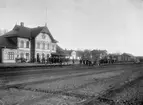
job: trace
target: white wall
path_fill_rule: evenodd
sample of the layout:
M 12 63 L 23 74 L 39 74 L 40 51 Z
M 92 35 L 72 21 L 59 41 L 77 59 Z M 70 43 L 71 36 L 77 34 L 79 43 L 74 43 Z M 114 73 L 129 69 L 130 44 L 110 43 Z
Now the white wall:
M 76 52 L 77 51 L 73 51 L 71 54 L 71 58 L 74 59 L 72 58 L 77 59 Z
M 40 33 L 36 36 L 35 40 L 40 41 L 47 41 L 45 42 L 51 43 L 51 39 L 48 34 Z M 43 35 L 45 35 L 45 39 L 42 38 Z
M 30 54 L 31 43 L 30 40 L 25 38 L 18 38 L 17 40 L 18 48 L 17 53 L 18 57 L 20 57 L 20 53 L 24 53 L 24 58 L 26 58 L 26 53 L 29 53 L 30 56 L 31 52 Z M 21 43 L 20 43 L 23 39 L 24 43 L 24 47 L 22 49 L 20 46 Z M 29 41 L 29 48 L 26 48 L 26 42 Z M 29 59 L 30 61 L 30 57 L 29 55 Z
M 5 63 L 15 63 L 15 59 L 17 56 L 17 49 L 13 49 L 3 48 L 2 51 L 2 62 Z M 13 60 L 9 60 L 8 57 L 8 52 L 14 52 L 14 59 Z
M 39 33 L 35 39 L 35 59 L 37 57 L 37 53 L 39 53 L 41 57 L 42 53 L 44 53 L 45 55 L 49 54 L 49 56 L 52 52 L 56 52 L 56 43 L 52 43 L 51 39 L 48 34 L 40 33 Z M 37 49 L 37 45 L 38 41 L 40 44 L 40 50 L 38 47 Z M 45 43 L 45 49 L 41 48 L 43 47 L 43 43 Z M 54 50 L 52 50 L 52 45 L 54 45 Z M 44 34 L 45 38 L 43 38 L 43 36 Z M 49 45 L 49 50 L 48 47 L 48 43 Z
M 17 39 L 18 49 L 30 51 L 31 45 L 31 43 L 29 39 L 23 38 L 19 38 Z M 24 43 L 24 48 L 22 48 L 20 47 L 20 43 L 23 39 Z M 29 48 L 26 48 L 26 42 L 29 41 Z

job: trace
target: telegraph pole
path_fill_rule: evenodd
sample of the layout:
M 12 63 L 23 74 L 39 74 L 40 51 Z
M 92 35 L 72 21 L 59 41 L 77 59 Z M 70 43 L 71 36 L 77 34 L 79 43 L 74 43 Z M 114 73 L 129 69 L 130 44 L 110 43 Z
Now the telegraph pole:
M 47 26 L 48 14 L 48 9 L 46 7 L 46 17 L 45 22 L 45 26 Z

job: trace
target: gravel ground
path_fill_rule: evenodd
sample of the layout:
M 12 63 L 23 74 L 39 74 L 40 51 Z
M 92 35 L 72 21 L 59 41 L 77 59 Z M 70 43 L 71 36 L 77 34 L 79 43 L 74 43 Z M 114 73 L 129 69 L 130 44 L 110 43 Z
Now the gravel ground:
M 85 76 L 81 76 L 77 77 L 69 78 L 65 80 L 66 79 L 62 80 L 59 80 L 48 83 L 49 82 L 45 83 L 32 85 L 25 86 L 28 88 L 30 87 L 30 88 L 45 89 L 53 91 L 65 91 L 77 88 L 83 85 L 91 83 L 96 82 L 96 79 L 103 79 L 119 75 L 123 72 L 121 71 L 117 71 L 113 72 L 110 72 L 98 74 L 89 75 Z
M 25 101 L 32 100 L 36 98 L 43 97 L 41 96 L 45 95 L 45 93 L 35 92 L 22 90 L 12 89 L 8 90 L 2 90 L 0 91 L 1 95 L 0 93 L 0 99 L 3 100 L 1 101 L 5 103 L 5 105 L 16 105 L 18 102 L 19 104 Z
M 125 85 L 120 85 L 120 87 L 115 88 L 112 90 L 111 90 L 105 94 L 100 96 L 97 100 L 93 100 L 89 103 L 81 104 L 84 105 L 143 105 L 143 72 L 138 72 L 133 74 L 125 81 L 124 82 Z
M 137 83 L 131 84 L 127 87 L 122 90 L 121 92 L 117 93 L 113 96 L 110 98 L 116 102 L 116 105 L 143 105 L 143 78 L 141 79 L 140 79 L 137 81 L 135 82 Z
M 116 89 L 116 87 L 119 87 L 135 79 L 139 76 L 142 75 L 142 72 L 135 71 L 129 70 L 125 71 L 121 70 L 115 70 L 115 71 L 96 74 L 97 73 L 92 74 L 88 74 L 89 72 L 86 74 L 88 75 L 75 76 L 67 78 L 52 81 L 36 84 L 28 85 L 24 88 L 30 88 L 33 90 L 27 90 L 21 89 L 23 90 L 16 89 L 4 90 L 0 90 L 0 100 L 1 100 L 6 103 L 4 104 L 7 105 L 18 105 L 17 102 L 20 105 L 55 105 L 59 104 L 64 105 L 74 105 L 77 103 L 82 103 L 82 101 L 85 101 L 91 97 L 96 96 L 103 93 L 107 90 L 112 88 Z M 141 99 L 142 94 L 138 95 L 139 93 L 143 93 L 142 85 L 139 85 L 141 83 L 137 83 L 139 84 L 134 86 L 131 86 L 111 95 L 109 95 L 109 98 L 114 101 L 118 105 L 126 105 L 124 101 L 126 100 L 126 103 L 128 103 L 134 99 L 142 100 Z M 108 103 L 97 100 L 99 105 L 111 105 Z M 38 89 L 42 90 L 39 92 L 34 89 Z M 80 96 L 85 96 L 85 98 L 84 98 Z M 55 76 L 51 79 L 56 78 Z M 117 67 L 118 69 L 121 67 Z M 143 85 L 143 81 L 141 82 Z M 60 91 L 60 93 L 57 92 Z M 131 92 L 131 94 L 128 93 Z M 135 67 L 134 70 L 136 69 Z M 93 104 L 88 104 L 91 105 Z
M 70 105 L 74 105 L 74 104 L 83 100 L 83 99 L 77 97 L 71 96 L 73 97 L 69 96 L 60 95 L 60 94 L 55 96 L 49 94 L 49 95 L 43 92 L 36 92 L 32 91 L 20 90 L 13 89 L 11 90 L 4 90 L 6 91 L 1 90 L 1 97 L 0 97 L 3 102 L 5 102 L 5 105 L 13 105 L 17 103 L 19 103 L 21 105 L 31 105 L 29 104 L 38 105 L 47 105 L 44 103 L 51 103 L 51 105 L 56 105 L 53 103 L 70 103 Z M 103 73 L 99 74 L 95 74 L 78 77 L 75 77 L 64 80 L 54 81 L 50 83 L 48 83 L 38 84 L 37 86 L 41 88 L 41 89 L 57 91 L 60 90 L 65 91 L 63 90 L 68 90 L 77 88 L 85 84 L 88 84 L 93 82 L 97 82 L 97 78 L 99 78 L 100 80 L 100 84 L 98 86 L 102 84 L 103 84 L 101 79 L 106 79 L 110 77 L 116 76 L 121 74 L 123 72 L 121 71 L 115 71 L 114 73 L 112 72 Z M 29 87 L 35 88 L 37 88 L 36 85 L 33 85 Z M 35 103 L 32 102 L 34 101 L 29 101 L 34 99 L 35 99 L 36 99 Z M 51 96 L 50 98 L 46 96 Z M 40 98 L 39 102 L 38 100 L 38 98 Z M 42 86 L 47 85 L 44 87 Z M 72 91 L 73 93 L 75 92 L 73 91 Z M 45 98 L 43 97 L 44 95 L 45 97 Z M 30 86 L 26 86 L 28 87 Z M 101 88 L 100 86 L 99 88 Z M 38 102 L 36 102 L 37 100 Z

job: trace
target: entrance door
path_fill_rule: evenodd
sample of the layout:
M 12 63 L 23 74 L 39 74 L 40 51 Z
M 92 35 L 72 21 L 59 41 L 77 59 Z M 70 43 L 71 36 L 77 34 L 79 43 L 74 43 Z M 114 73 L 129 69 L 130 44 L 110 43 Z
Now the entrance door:
M 37 52 L 37 62 L 40 62 L 39 52 L 38 54 Z
M 26 59 L 29 60 L 29 53 L 26 53 Z
M 42 55 L 42 59 L 45 58 L 45 54 L 43 52 Z

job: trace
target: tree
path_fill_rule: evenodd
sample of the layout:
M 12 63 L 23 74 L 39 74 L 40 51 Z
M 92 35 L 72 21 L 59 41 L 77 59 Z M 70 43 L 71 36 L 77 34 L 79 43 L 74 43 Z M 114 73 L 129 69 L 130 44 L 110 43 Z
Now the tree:
M 86 59 L 90 60 L 91 58 L 91 51 L 87 49 L 86 48 L 83 52 L 83 58 Z
M 76 50 L 76 56 L 80 58 L 82 58 L 84 54 L 84 51 L 80 50 Z
M 92 59 L 97 60 L 104 58 L 106 55 L 107 57 L 107 51 L 105 50 L 93 50 L 91 51 L 92 57 Z
M 8 30 L 6 29 L 0 29 L 0 36 L 8 32 Z

